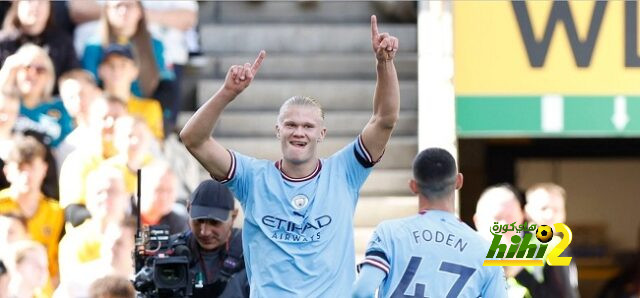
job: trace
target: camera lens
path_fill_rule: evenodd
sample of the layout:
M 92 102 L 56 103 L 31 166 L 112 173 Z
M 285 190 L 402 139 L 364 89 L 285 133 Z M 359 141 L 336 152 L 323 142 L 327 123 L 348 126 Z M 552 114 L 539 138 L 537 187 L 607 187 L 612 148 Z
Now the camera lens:
M 172 288 L 182 286 L 187 278 L 186 269 L 184 265 L 180 264 L 164 264 L 155 268 L 156 272 L 157 281 L 161 284 L 161 287 L 166 288 Z

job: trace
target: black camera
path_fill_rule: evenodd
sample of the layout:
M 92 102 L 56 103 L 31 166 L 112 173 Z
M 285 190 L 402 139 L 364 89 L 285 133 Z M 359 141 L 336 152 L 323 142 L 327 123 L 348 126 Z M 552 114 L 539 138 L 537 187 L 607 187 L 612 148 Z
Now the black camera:
M 170 242 L 170 234 L 168 226 L 150 226 L 142 229 L 136 236 L 134 256 L 136 274 L 133 283 L 134 287 L 139 293 L 139 297 L 157 298 L 172 297 L 190 297 L 192 294 L 193 275 L 192 277 L 189 270 L 189 262 L 191 253 L 186 243 L 179 241 Z

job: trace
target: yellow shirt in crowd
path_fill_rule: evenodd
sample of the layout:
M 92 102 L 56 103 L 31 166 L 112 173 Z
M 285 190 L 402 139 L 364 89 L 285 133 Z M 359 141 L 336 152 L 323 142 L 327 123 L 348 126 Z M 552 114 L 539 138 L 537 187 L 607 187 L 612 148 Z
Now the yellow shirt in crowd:
M 101 155 L 86 151 L 77 150 L 68 155 L 62 166 L 59 178 L 60 205 L 64 208 L 68 207 L 71 204 L 79 204 L 86 205 L 85 194 L 85 184 L 87 175 L 92 171 L 97 169 L 104 160 Z
M 91 219 L 87 219 L 86 221 L 67 233 L 60 242 L 60 248 L 65 252 L 62 254 L 73 259 L 63 260 L 75 264 L 80 264 L 85 263 L 99 259 L 101 256 L 101 249 L 104 239 L 104 235 L 100 233 L 96 230 L 96 222 Z M 64 262 L 63 266 L 67 264 Z
M 27 218 L 27 230 L 31 239 L 44 245 L 47 251 L 49 266 L 49 273 L 52 278 L 58 276 L 58 244 L 60 240 L 64 223 L 64 215 L 63 210 L 56 201 L 41 195 L 41 197 L 37 211 L 31 218 Z M 10 214 L 22 215 L 22 211 L 9 189 L 5 189 L 0 192 L 0 214 Z
M 158 140 L 162 140 L 164 138 L 163 121 L 163 117 L 162 108 L 160 104 L 157 100 L 153 99 L 141 98 L 133 96 L 127 101 L 127 107 L 128 111 L 131 115 L 141 117 L 146 123 L 149 127 L 152 133 Z

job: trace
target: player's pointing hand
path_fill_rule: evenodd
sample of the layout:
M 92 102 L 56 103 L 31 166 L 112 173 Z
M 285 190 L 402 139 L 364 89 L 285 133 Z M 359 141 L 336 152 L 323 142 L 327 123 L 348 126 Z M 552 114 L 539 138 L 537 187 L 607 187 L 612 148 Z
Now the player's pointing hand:
M 243 65 L 232 65 L 229 69 L 226 76 L 224 84 L 224 88 L 236 94 L 236 95 L 242 92 L 251 82 L 257 73 L 263 61 L 266 56 L 266 52 L 263 49 L 252 64 L 248 63 L 248 62 Z
M 381 33 L 378 32 L 377 19 L 375 15 L 371 15 L 371 31 L 372 47 L 378 61 L 382 61 L 393 60 L 398 49 L 398 38 L 390 35 L 390 34 L 385 32 Z

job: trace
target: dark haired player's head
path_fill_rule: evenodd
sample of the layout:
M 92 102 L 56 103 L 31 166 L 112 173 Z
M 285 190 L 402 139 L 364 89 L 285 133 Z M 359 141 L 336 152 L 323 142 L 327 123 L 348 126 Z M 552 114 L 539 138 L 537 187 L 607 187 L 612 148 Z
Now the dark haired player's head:
M 449 152 L 441 148 L 429 148 L 420 152 L 413 161 L 413 179 L 410 184 L 412 191 L 431 202 L 433 202 L 452 197 L 455 190 L 462 186 L 462 175 L 458 173 L 455 159 Z

